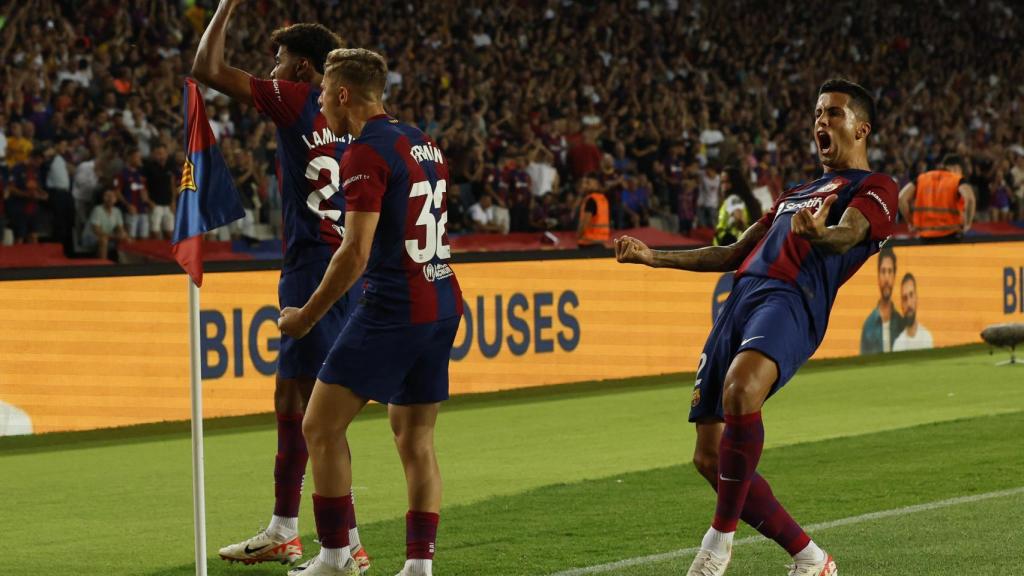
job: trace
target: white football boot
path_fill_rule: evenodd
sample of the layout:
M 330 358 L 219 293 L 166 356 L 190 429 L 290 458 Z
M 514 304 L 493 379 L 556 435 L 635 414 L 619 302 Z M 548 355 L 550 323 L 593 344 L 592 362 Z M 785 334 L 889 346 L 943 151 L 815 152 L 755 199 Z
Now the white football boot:
M 278 562 L 284 564 L 293 564 L 301 558 L 303 554 L 301 539 L 297 536 L 288 540 L 279 539 L 266 529 L 261 529 L 256 535 L 244 541 L 221 548 L 218 553 L 222 559 L 231 562 L 240 562 L 249 565 L 266 562 Z
M 356 562 L 359 568 L 359 574 L 362 575 L 366 574 L 370 567 L 370 558 L 364 547 L 360 546 L 351 552 L 353 558 Z M 302 571 L 309 567 L 316 559 L 315 555 L 314 557 L 296 567 L 293 571 Z
M 348 560 L 343 568 L 335 568 L 322 561 L 320 556 L 318 555 L 302 566 L 293 569 L 288 572 L 288 576 L 360 576 L 360 569 L 358 564 L 352 557 Z
M 803 563 L 797 562 L 796 564 L 789 566 L 788 576 L 838 576 L 838 570 L 835 562 L 832 556 L 826 553 L 824 559 L 816 562 L 808 563 Z
M 721 556 L 709 550 L 701 549 L 697 554 L 686 575 L 687 576 L 723 576 L 731 559 L 731 552 L 726 556 Z

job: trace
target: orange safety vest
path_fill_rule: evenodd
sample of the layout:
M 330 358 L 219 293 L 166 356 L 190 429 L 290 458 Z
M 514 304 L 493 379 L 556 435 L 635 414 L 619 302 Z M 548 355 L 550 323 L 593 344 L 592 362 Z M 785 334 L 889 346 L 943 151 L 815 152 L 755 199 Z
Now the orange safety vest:
M 592 215 L 588 224 L 583 228 L 581 237 L 579 241 L 580 244 L 598 244 L 610 242 L 611 235 L 609 211 L 609 207 L 607 199 L 602 193 L 591 193 L 586 197 L 581 205 L 580 218 L 586 209 L 587 202 L 593 199 L 597 208 L 596 213 Z
M 939 237 L 953 234 L 962 229 L 963 215 L 962 216 L 963 201 L 959 194 L 960 176 L 952 172 L 941 170 L 933 170 L 919 175 L 916 181 L 916 189 L 911 219 L 919 237 Z

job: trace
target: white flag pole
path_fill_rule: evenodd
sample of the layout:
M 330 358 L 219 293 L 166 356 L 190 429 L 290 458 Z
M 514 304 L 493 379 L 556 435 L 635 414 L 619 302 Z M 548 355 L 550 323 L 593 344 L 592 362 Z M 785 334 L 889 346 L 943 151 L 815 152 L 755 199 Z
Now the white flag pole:
M 196 576 L 207 576 L 204 471 L 202 389 L 199 310 L 199 290 L 190 277 L 186 275 L 189 288 L 190 361 L 191 385 L 191 432 L 192 438 L 195 554 Z

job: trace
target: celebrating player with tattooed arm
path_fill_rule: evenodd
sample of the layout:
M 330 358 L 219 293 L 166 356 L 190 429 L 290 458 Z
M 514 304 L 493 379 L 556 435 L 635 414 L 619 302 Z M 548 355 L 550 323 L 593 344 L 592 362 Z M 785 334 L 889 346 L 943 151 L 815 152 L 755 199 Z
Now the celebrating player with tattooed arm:
M 765 400 L 785 385 L 821 344 L 837 291 L 888 238 L 897 210 L 897 189 L 892 177 L 868 170 L 867 141 L 875 125 L 875 101 L 862 86 L 843 80 L 831 80 L 820 86 L 812 128 L 825 174 L 820 178 L 789 190 L 734 245 L 673 252 L 653 251 L 635 238 L 625 237 L 616 240 L 616 257 L 621 262 L 696 271 L 736 271 L 734 287 L 714 325 L 700 357 L 689 420 L 696 423 L 697 435 L 694 464 L 717 491 L 717 504 L 712 523 L 687 574 L 691 576 L 722 576 L 731 558 L 733 536 L 740 518 L 783 547 L 793 558 L 789 576 L 835 576 L 838 572 L 833 558 L 814 543 L 775 498 L 766 479 L 756 472 L 765 438 L 760 410 Z

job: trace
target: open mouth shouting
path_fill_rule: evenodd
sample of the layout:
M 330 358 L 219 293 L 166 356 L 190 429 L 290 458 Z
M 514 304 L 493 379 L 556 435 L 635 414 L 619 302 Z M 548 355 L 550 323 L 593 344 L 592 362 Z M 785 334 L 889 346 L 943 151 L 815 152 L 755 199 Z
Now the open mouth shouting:
M 824 130 L 818 130 L 815 135 L 819 153 L 823 156 L 828 156 L 833 150 L 833 146 L 832 139 L 829 133 Z

